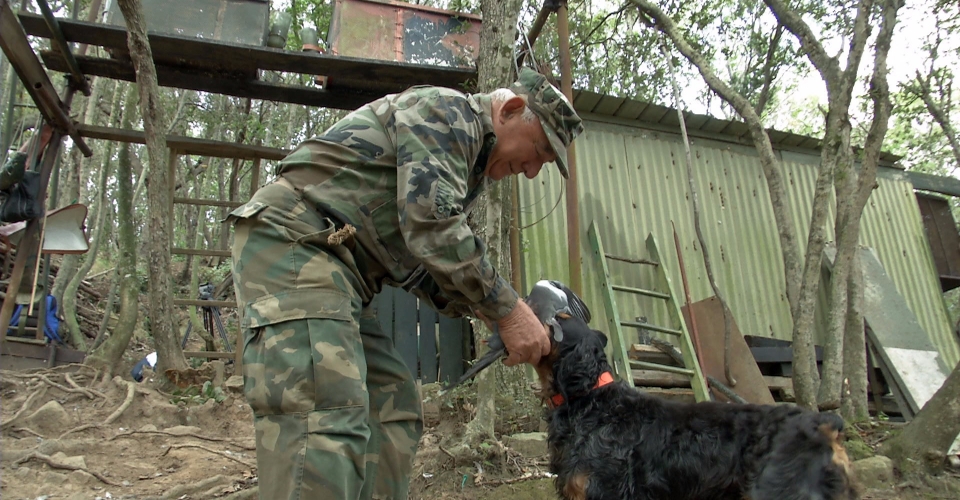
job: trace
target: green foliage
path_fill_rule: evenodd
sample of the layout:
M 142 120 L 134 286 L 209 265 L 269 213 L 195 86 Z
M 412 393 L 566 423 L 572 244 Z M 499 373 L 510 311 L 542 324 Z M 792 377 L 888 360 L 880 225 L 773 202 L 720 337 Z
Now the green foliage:
M 222 403 L 227 397 L 220 387 L 216 387 L 209 381 L 205 381 L 202 387 L 192 386 L 182 389 L 178 389 L 174 390 L 171 396 L 170 402 L 175 405 L 180 403 L 187 404 L 201 405 L 212 399 L 218 403 Z

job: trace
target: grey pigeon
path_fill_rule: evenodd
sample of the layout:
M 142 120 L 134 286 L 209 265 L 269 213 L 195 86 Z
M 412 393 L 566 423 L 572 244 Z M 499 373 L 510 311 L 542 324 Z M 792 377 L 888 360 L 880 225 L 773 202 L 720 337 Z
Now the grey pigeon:
M 542 324 L 549 325 L 554 341 L 558 342 L 562 340 L 562 331 L 556 319 L 558 314 L 574 315 L 588 324 L 591 318 L 590 311 L 580 297 L 562 283 L 555 280 L 541 280 L 536 283 L 524 300 Z M 498 359 L 507 355 L 506 349 L 494 323 L 493 334 L 487 341 L 489 351 L 475 363 L 456 381 L 444 387 L 442 391 L 447 391 L 474 377 L 481 371 Z

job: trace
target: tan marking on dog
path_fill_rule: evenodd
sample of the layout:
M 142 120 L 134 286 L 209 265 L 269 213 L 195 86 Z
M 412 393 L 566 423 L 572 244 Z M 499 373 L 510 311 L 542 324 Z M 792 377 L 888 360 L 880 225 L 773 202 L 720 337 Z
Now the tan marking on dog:
M 855 475 L 853 474 L 851 462 L 845 448 L 842 444 L 845 438 L 843 433 L 835 429 L 828 424 L 824 424 L 819 427 L 819 431 L 826 436 L 830 441 L 832 452 L 832 456 L 831 461 L 844 471 L 846 485 L 845 494 L 839 498 L 848 498 L 850 499 L 859 498 L 861 493 L 861 486 L 855 479 Z
M 559 344 L 551 340 L 552 346 L 550 353 L 546 356 L 542 357 L 538 364 L 535 367 L 540 383 L 540 397 L 543 402 L 548 403 L 555 393 L 553 390 L 553 382 L 554 378 L 553 367 L 559 357 Z
M 828 424 L 824 424 L 819 427 L 819 431 L 829 439 L 833 453 L 832 459 L 833 463 L 842 468 L 848 475 L 851 470 L 850 460 L 845 448 L 842 443 L 844 437 L 842 433 L 832 427 Z
M 563 495 L 566 500 L 586 500 L 586 492 L 589 480 L 589 476 L 585 473 L 578 473 L 569 478 L 563 488 Z

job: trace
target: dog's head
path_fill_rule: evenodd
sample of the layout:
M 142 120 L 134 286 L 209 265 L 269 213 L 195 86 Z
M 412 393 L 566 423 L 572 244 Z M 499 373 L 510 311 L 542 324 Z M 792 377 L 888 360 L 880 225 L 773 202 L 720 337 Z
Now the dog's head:
M 541 386 L 541 397 L 548 402 L 558 394 L 568 401 L 585 395 L 596 385 L 601 374 L 611 369 L 604 352 L 608 337 L 601 332 L 592 329 L 582 320 L 575 317 L 558 316 L 559 327 L 562 331 L 562 340 L 558 342 L 555 337 L 551 338 L 552 349 L 549 355 L 542 358 L 536 367 Z

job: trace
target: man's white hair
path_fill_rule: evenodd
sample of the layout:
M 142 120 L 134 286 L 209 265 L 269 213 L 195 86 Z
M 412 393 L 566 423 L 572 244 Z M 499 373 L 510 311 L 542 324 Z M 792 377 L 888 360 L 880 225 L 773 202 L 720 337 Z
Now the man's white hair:
M 508 88 L 500 88 L 490 93 L 490 96 L 493 102 L 499 103 L 503 103 L 512 98 L 517 96 L 517 94 Z M 530 122 L 538 118 L 536 114 L 531 110 L 529 106 L 525 106 L 523 113 L 521 116 L 524 122 Z M 524 100 L 526 102 L 526 96 L 521 96 Z

